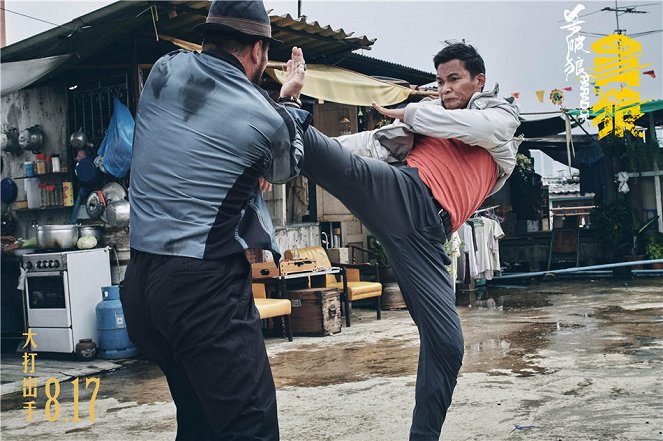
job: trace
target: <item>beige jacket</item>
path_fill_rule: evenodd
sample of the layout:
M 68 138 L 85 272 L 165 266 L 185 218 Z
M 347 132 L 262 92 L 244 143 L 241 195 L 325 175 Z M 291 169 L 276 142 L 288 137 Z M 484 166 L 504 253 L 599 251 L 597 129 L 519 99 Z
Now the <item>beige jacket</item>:
M 513 136 L 520 123 L 518 108 L 511 99 L 498 98 L 499 87 L 497 84 L 492 91 L 475 93 L 465 109 L 449 110 L 442 107 L 440 98 L 408 104 L 405 109 L 404 122 L 397 121 L 382 128 L 336 138 L 343 147 L 360 156 L 372 157 L 389 162 L 402 161 L 412 148 L 415 133 L 431 137 L 448 139 L 455 138 L 469 145 L 482 147 L 489 152 L 497 164 L 499 173 L 497 181 L 491 192 L 492 195 L 500 189 L 515 167 L 515 157 L 522 138 Z

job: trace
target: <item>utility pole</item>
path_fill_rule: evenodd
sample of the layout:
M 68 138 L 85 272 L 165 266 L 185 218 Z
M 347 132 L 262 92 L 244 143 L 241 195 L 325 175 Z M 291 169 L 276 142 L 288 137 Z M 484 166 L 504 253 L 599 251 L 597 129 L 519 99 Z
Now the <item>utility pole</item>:
M 0 0 L 0 47 L 5 47 L 6 45 L 6 32 L 5 11 L 5 4 L 4 0 Z

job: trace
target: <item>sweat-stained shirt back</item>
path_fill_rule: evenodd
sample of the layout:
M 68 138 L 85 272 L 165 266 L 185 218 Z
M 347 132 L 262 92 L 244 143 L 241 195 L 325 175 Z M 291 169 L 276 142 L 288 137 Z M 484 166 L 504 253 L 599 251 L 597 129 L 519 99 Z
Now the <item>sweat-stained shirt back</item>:
M 210 259 L 216 259 L 251 248 L 270 250 L 279 255 L 270 217 L 259 189 L 258 178 L 265 175 L 271 182 L 280 183 L 296 176 L 303 152 L 302 135 L 310 122 L 310 113 L 277 105 L 260 89 L 248 80 L 239 61 L 227 52 L 209 54 L 179 50 L 164 56 L 156 62 L 146 83 L 138 106 L 134 139 L 130 188 L 131 216 L 131 248 L 148 253 Z

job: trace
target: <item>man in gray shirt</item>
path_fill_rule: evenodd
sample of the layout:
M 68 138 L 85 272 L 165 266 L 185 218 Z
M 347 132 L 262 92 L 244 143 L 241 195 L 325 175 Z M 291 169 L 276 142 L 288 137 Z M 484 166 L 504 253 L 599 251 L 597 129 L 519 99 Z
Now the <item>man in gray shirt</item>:
M 146 83 L 137 111 L 130 187 L 131 217 L 131 256 L 121 297 L 130 336 L 140 349 L 156 361 L 165 374 L 177 409 L 177 439 L 279 440 L 275 389 L 262 335 L 259 317 L 252 300 L 250 265 L 243 252 L 250 248 L 265 249 L 279 255 L 268 210 L 261 196 L 259 179 L 263 176 L 272 182 L 282 183 L 297 175 L 303 151 L 302 138 L 310 122 L 310 113 L 276 103 L 255 84 L 266 67 L 269 46 L 281 43 L 271 38 L 270 20 L 261 1 L 216 1 L 211 4 L 207 21 L 198 28 L 204 33 L 203 53 L 179 50 L 163 56 L 155 64 Z M 291 60 L 287 64 L 288 81 L 282 86 L 282 94 L 296 100 L 304 78 L 305 65 L 301 50 L 293 47 Z

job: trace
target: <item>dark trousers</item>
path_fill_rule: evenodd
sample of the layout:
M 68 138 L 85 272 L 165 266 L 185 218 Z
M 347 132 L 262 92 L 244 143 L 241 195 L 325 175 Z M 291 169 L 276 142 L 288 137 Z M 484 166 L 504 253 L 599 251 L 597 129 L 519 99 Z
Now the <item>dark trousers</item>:
M 121 294 L 121 298 L 130 338 L 146 354 L 155 361 L 164 372 L 174 401 L 177 407 L 177 440 L 274 441 L 279 439 L 275 388 L 265 348 L 258 315 L 251 293 L 250 265 L 242 253 L 219 260 L 209 261 L 190 258 L 154 255 L 132 250 Z
M 410 434 L 410 441 L 438 440 L 462 362 L 464 345 L 460 321 L 456 311 L 453 282 L 442 264 L 451 262 L 442 247 L 445 240 L 444 230 L 427 186 L 422 182 L 416 169 L 408 167 L 396 167 L 374 159 L 358 157 L 343 149 L 337 141 L 329 139 L 312 127 L 306 131 L 303 174 L 338 198 L 381 242 L 393 269 L 410 313 L 420 332 L 420 349 L 416 388 L 416 402 Z

